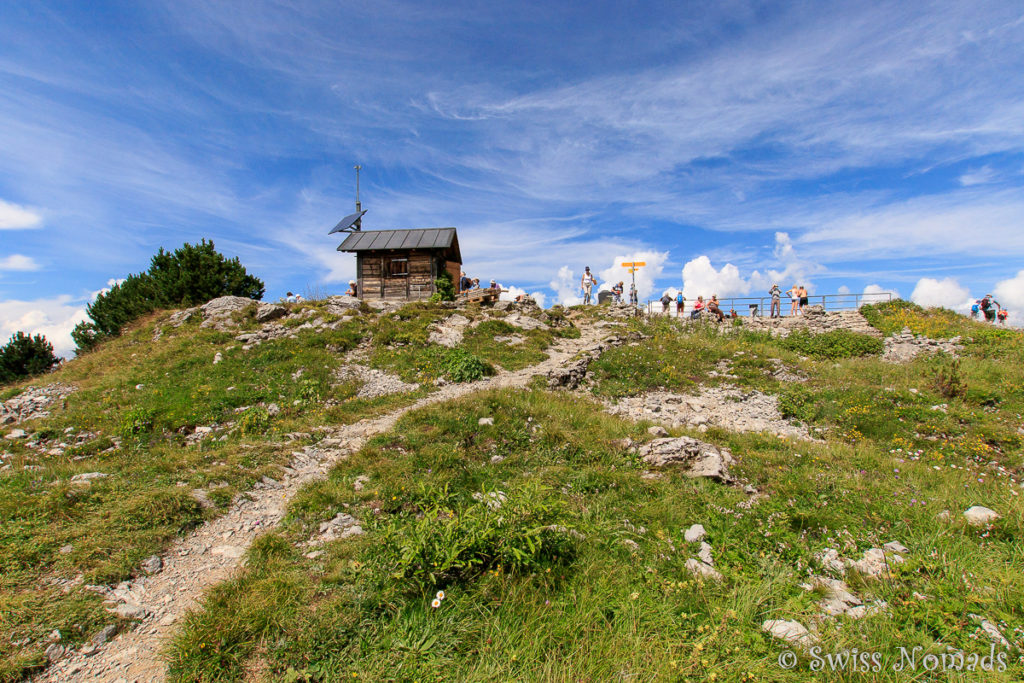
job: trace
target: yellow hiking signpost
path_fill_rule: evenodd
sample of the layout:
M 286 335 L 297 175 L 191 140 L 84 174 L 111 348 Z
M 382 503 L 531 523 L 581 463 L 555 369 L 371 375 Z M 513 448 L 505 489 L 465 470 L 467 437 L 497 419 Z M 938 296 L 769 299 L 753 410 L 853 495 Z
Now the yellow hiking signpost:
M 647 264 L 642 261 L 635 261 L 633 262 L 623 262 L 620 266 L 627 268 L 632 277 L 631 302 L 634 306 L 638 304 L 638 300 L 635 300 L 636 293 L 635 282 L 635 272 L 641 267 L 645 266 Z

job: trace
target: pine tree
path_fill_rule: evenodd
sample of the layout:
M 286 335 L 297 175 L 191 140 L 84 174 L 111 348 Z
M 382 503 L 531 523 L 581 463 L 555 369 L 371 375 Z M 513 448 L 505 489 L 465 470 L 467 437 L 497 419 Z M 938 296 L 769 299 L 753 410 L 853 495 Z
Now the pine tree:
M 0 383 L 10 382 L 26 377 L 46 372 L 59 362 L 59 358 L 55 354 L 51 343 L 42 335 L 30 336 L 18 330 L 0 350 Z

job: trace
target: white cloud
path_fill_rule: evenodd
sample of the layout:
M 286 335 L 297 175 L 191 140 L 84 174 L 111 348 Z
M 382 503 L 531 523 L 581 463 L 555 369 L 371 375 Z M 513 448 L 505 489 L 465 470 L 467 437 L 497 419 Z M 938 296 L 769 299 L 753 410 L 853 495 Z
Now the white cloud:
M 42 221 L 42 217 L 34 211 L 25 207 L 12 203 L 6 202 L 0 198 L 0 230 L 33 228 L 41 226 Z
M 569 266 L 566 265 L 561 267 L 555 277 L 550 283 L 550 288 L 555 292 L 558 303 L 564 306 L 570 306 L 582 303 L 582 299 L 579 295 L 580 289 L 580 282 L 577 280 L 573 271 Z
M 997 174 L 990 166 L 986 165 L 978 169 L 973 169 L 965 173 L 959 177 L 960 184 L 966 187 L 989 183 L 996 179 Z
M 71 338 L 71 332 L 77 323 L 87 319 L 84 302 L 68 295 L 63 295 L 56 297 L 29 301 L 13 300 L 0 301 L 0 336 L 5 343 L 17 330 L 31 335 L 42 334 L 51 342 L 57 354 L 66 357 L 72 355 L 75 345 Z
M 861 301 L 860 305 L 884 302 L 888 300 L 883 294 L 891 294 L 892 299 L 896 299 L 900 298 L 899 292 L 893 289 L 887 289 L 875 284 L 869 284 L 864 289 L 862 294 L 865 298 Z
M 912 302 L 925 307 L 942 307 L 959 311 L 965 311 L 969 309 L 972 301 L 969 290 L 961 285 L 956 279 L 949 277 L 940 280 L 933 278 L 924 277 L 918 281 L 910 297 Z
M 850 288 L 845 285 L 843 285 L 838 288 L 837 293 L 843 295 L 850 294 L 851 292 Z
M 701 255 L 685 264 L 682 270 L 683 292 L 687 300 L 695 300 L 699 295 L 709 299 L 713 294 L 721 298 L 745 295 L 750 292 L 750 283 L 741 276 L 739 270 L 735 265 L 728 263 L 716 270 L 707 255 Z
M 1019 324 L 1024 318 L 1021 314 L 1024 310 L 1024 270 L 1019 270 L 1015 277 L 1001 281 L 996 284 L 992 292 L 1003 307 L 1018 315 L 1018 320 L 1014 322 Z
M 25 272 L 38 270 L 40 267 L 38 263 L 30 257 L 19 254 L 14 254 L 0 259 L 0 271 L 18 271 Z
M 640 302 L 650 297 L 654 290 L 654 283 L 660 276 L 668 257 L 668 252 L 648 251 L 637 251 L 625 256 L 616 256 L 613 260 L 611 265 L 598 273 L 603 282 L 599 289 L 609 289 L 622 280 L 624 284 L 624 290 L 627 294 L 634 275 Z M 638 268 L 635 274 L 629 273 L 627 268 L 620 265 L 626 262 L 643 262 L 647 265 Z

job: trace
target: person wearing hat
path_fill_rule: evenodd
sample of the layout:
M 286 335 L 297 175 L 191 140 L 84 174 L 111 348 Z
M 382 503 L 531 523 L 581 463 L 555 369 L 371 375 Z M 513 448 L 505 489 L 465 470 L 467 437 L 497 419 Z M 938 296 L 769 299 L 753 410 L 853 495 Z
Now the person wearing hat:
M 348 296 L 357 297 L 357 283 L 354 281 L 349 281 L 349 288 L 344 295 Z
M 464 271 L 462 271 L 460 280 L 459 281 L 459 292 L 464 292 L 469 290 L 472 286 L 472 280 L 468 277 Z
M 771 289 L 768 291 L 771 298 L 770 318 L 781 317 L 781 289 L 777 283 L 772 285 Z
M 500 292 L 502 288 L 501 287 L 496 281 L 497 280 L 492 279 L 490 282 L 490 288 L 494 290 L 498 290 Z
M 591 272 L 589 266 L 587 266 L 581 280 L 581 285 L 584 293 L 583 302 L 585 304 L 591 304 L 591 299 L 593 286 L 596 284 L 596 279 Z

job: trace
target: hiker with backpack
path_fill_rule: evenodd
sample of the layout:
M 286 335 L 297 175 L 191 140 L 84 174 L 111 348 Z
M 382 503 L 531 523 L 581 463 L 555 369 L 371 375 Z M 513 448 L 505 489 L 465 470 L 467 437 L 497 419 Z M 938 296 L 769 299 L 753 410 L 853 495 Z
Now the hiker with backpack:
M 1002 309 L 997 313 L 997 317 L 1000 324 L 1005 324 L 1006 320 L 1008 316 L 1008 312 L 1006 309 Z
M 985 296 L 980 302 L 979 306 L 985 317 L 986 322 L 995 322 L 997 314 L 997 311 L 1002 310 L 999 302 L 995 300 L 991 293 Z
M 685 298 L 680 290 L 676 296 L 676 307 L 677 317 L 682 317 L 684 312 L 685 306 Z
M 669 308 L 672 300 L 669 294 L 666 291 L 660 299 L 663 308 L 662 309 L 663 314 L 667 316 L 669 313 Z

